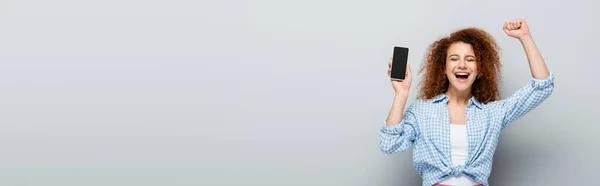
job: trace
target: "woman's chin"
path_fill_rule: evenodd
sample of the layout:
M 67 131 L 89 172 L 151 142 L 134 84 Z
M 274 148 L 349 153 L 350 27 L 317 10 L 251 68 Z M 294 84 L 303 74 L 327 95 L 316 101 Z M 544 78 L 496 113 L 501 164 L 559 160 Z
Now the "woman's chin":
M 472 83 L 456 83 L 451 85 L 453 90 L 460 92 L 466 91 L 470 91 L 472 87 Z

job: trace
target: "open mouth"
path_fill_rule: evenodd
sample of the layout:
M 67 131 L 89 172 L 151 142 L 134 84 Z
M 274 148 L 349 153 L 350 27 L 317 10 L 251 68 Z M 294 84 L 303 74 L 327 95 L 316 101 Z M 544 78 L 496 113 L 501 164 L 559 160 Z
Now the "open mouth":
M 459 73 L 455 73 L 455 77 L 460 80 L 464 80 L 468 79 L 469 75 L 469 73 L 461 72 Z

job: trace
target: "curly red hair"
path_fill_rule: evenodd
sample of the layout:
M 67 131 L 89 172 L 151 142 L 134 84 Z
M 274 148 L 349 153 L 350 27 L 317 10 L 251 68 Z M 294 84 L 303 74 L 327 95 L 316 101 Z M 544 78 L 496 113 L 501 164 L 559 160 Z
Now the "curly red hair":
M 453 32 L 448 36 L 436 41 L 430 45 L 426 54 L 424 62 L 421 67 L 420 72 L 425 71 L 421 85 L 419 97 L 422 99 L 430 99 L 447 91 L 449 87 L 449 81 L 445 73 L 447 53 L 449 46 L 456 42 L 463 42 L 471 45 L 474 51 L 477 64 L 479 77 L 473 82 L 472 93 L 476 100 L 482 103 L 487 103 L 499 99 L 499 83 L 501 71 L 501 66 L 499 58 L 499 54 L 500 48 L 492 36 L 488 33 L 481 29 L 475 28 L 466 28 Z

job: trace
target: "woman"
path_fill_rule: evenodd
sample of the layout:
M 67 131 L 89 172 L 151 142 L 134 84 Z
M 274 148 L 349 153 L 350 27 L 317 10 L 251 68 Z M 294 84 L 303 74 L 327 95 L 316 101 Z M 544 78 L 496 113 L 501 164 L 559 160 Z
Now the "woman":
M 500 65 L 498 52 L 499 48 L 493 38 L 483 30 L 472 28 L 462 29 L 433 43 L 430 47 L 422 68 L 425 72 L 418 99 L 404 111 L 412 79 L 409 64 L 405 81 L 392 81 L 395 94 L 391 110 L 379 133 L 380 148 L 383 152 L 391 154 L 406 150 L 413 145 L 413 164 L 418 173 L 423 179 L 423 186 L 442 185 L 464 186 L 487 185 L 491 170 L 493 154 L 497 145 L 499 134 L 508 124 L 532 110 L 550 96 L 554 87 L 553 75 L 548 69 L 529 32 L 528 26 L 524 20 L 516 20 L 504 23 L 503 28 L 506 34 L 520 41 L 526 53 L 532 77 L 531 81 L 508 98 L 499 101 L 499 83 Z M 388 77 L 391 69 L 387 69 Z M 391 68 L 391 59 L 388 64 Z

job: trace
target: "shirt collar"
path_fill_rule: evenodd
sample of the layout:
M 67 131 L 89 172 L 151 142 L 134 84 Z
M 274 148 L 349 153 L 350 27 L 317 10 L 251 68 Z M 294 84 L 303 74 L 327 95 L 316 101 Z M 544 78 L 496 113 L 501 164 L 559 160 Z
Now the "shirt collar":
M 442 102 L 447 103 L 447 101 L 448 97 L 444 94 L 442 94 L 444 93 L 440 94 L 432 98 L 432 101 L 435 103 Z
M 449 97 L 442 93 L 442 94 L 436 96 L 432 98 L 433 103 L 437 103 L 441 102 L 443 103 L 447 103 Z M 483 106 L 482 103 L 481 103 L 475 99 L 475 97 L 474 96 L 469 99 L 469 105 L 474 105 L 480 109 L 484 107 Z

